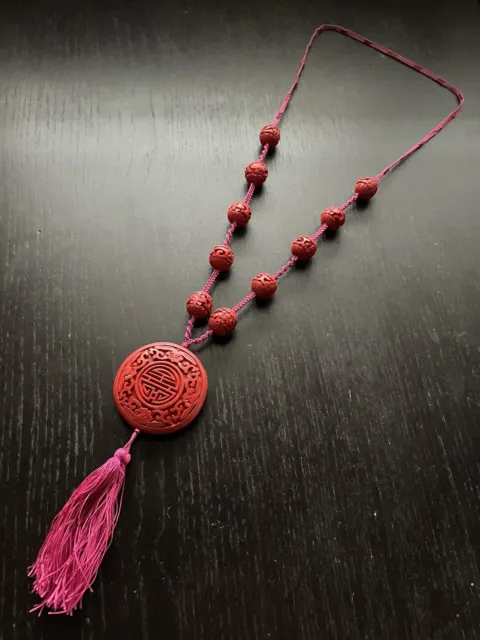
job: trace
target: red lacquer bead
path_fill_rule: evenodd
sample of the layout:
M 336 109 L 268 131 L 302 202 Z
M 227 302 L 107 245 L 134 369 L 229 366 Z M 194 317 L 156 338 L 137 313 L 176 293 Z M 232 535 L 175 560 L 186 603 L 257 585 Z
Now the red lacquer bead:
M 207 293 L 203 291 L 199 291 L 190 295 L 186 304 L 187 312 L 196 319 L 202 319 L 208 317 L 212 309 L 212 297 Z
M 253 184 L 257 187 L 261 186 L 264 183 L 268 176 L 268 170 L 264 163 L 260 161 L 254 161 L 246 166 L 245 172 L 245 176 L 246 180 L 249 184 Z
M 251 216 L 251 209 L 249 205 L 244 202 L 240 201 L 232 204 L 229 208 L 227 212 L 227 216 L 230 223 L 236 223 L 237 226 L 240 227 L 247 225 L 250 220 Z
M 357 181 L 354 187 L 354 191 L 358 194 L 358 198 L 362 200 L 367 200 L 372 198 L 376 193 L 378 189 L 378 184 L 376 179 L 371 177 L 363 177 Z
M 323 211 L 320 217 L 321 225 L 326 224 L 329 230 L 334 231 L 338 230 L 340 226 L 344 225 L 345 219 L 345 215 L 344 210 L 338 207 L 329 207 Z
M 251 289 L 254 294 L 260 299 L 267 299 L 272 297 L 275 293 L 277 289 L 277 285 L 275 277 L 273 275 L 266 273 L 260 273 L 253 278 L 251 284 Z
M 216 245 L 212 250 L 209 257 L 209 261 L 212 268 L 217 269 L 220 271 L 228 271 L 232 265 L 234 260 L 234 254 L 232 250 L 228 246 L 224 245 Z
M 259 137 L 261 145 L 265 145 L 268 144 L 270 148 L 276 147 L 280 140 L 280 132 L 279 128 L 271 124 L 262 127 Z
M 304 261 L 308 260 L 314 256 L 316 252 L 317 248 L 316 242 L 310 237 L 306 236 L 300 236 L 295 239 L 291 246 L 291 253 L 295 256 L 300 260 Z
M 209 319 L 209 325 L 215 335 L 220 336 L 226 336 L 232 334 L 236 327 L 237 323 L 237 315 L 232 309 L 226 308 L 219 308 L 212 313 Z

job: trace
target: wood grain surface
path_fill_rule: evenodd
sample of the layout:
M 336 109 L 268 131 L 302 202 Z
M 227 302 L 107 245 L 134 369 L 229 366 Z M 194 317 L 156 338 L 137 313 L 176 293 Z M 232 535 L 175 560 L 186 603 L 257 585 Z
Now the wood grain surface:
M 469 0 L 274 2 L 112 1 L 19 1 L 0 7 L 0 639 L 5 640 L 45 639 L 291 640 L 480 639 L 479 500 L 480 424 L 480 221 L 478 199 L 480 140 L 480 4 Z M 28 614 L 36 601 L 26 575 L 52 519 L 79 482 L 128 438 L 130 432 L 115 411 L 110 391 L 117 367 L 132 350 L 155 340 L 181 341 L 186 323 L 184 301 L 208 277 L 208 251 L 226 232 L 226 207 L 244 194 L 243 166 L 258 155 L 258 130 L 272 119 L 292 79 L 309 35 L 322 21 L 344 24 L 441 74 L 465 91 L 466 105 L 456 122 L 385 180 L 371 205 L 352 209 L 340 234 L 321 243 L 314 262 L 285 276 L 273 303 L 245 310 L 233 340 L 196 349 L 208 373 L 210 389 L 206 405 L 193 426 L 174 438 L 139 438 L 128 471 L 123 511 L 113 544 L 82 610 L 70 618 Z M 269 161 L 270 179 L 253 204 L 252 223 L 234 238 L 235 269 L 214 288 L 215 306 L 229 306 L 245 295 L 253 274 L 277 269 L 287 258 L 292 237 L 315 230 L 322 209 L 345 202 L 357 177 L 377 173 L 443 118 L 456 102 L 448 92 L 389 59 L 331 32 L 316 41 L 298 91 L 282 123 L 282 143 Z

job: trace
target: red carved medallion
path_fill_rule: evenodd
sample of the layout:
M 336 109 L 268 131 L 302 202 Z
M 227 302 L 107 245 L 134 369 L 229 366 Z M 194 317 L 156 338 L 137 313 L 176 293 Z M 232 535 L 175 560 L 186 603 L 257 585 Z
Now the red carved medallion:
M 172 343 L 160 342 L 142 347 L 130 355 L 122 364 L 115 378 L 113 391 L 115 403 L 121 415 L 132 427 L 154 434 L 170 433 L 188 425 L 198 414 L 205 400 L 208 384 L 206 372 L 199 359 L 184 347 Z

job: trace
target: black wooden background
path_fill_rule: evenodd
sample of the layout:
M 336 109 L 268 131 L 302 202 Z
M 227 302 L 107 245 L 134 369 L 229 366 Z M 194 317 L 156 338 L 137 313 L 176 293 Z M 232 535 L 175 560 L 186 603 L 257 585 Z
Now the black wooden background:
M 5 2 L 0 9 L 1 190 L 0 231 L 0 634 L 1 640 L 130 638 L 179 640 L 480 639 L 479 502 L 480 420 L 479 187 L 480 175 L 480 4 L 466 0 L 277 2 L 252 0 L 230 3 L 211 0 L 40 2 Z M 198 350 L 209 375 L 210 389 L 205 409 L 192 428 L 169 440 L 141 437 L 134 447 L 120 523 L 91 595 L 73 618 L 28 614 L 36 600 L 26 575 L 52 519 L 78 483 L 128 438 L 130 431 L 115 412 L 110 390 L 117 367 L 133 349 L 156 340 L 181 341 L 186 319 L 184 303 L 189 293 L 201 287 L 209 273 L 207 255 L 226 231 L 226 208 L 244 193 L 243 167 L 258 155 L 258 130 L 272 119 L 292 79 L 309 34 L 323 21 L 343 24 L 442 74 L 466 93 L 466 106 L 456 122 L 383 182 L 377 197 L 364 209 L 353 208 L 341 233 L 321 245 L 312 264 L 285 277 L 272 304 L 244 312 L 233 340 Z M 338 35 L 329 32 L 316 41 L 298 92 L 282 124 L 282 143 L 269 163 L 270 178 L 255 203 L 251 225 L 232 242 L 237 257 L 231 274 L 214 288 L 215 305 L 230 306 L 246 293 L 254 273 L 275 270 L 288 256 L 291 239 L 316 228 L 320 210 L 346 201 L 357 177 L 377 173 L 452 110 L 456 100 L 446 91 L 404 67 Z

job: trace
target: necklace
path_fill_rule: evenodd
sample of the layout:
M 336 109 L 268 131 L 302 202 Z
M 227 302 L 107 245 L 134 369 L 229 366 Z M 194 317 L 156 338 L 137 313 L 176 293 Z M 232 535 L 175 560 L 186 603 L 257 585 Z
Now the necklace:
M 186 304 L 189 317 L 183 343 L 158 342 L 140 348 L 125 359 L 117 373 L 114 383 L 114 400 L 120 414 L 133 429 L 132 438 L 101 467 L 90 474 L 75 491 L 54 520 L 38 556 L 29 573 L 35 579 L 33 589 L 42 599 L 32 610 L 41 613 L 46 606 L 54 612 L 70 614 L 81 605 L 83 594 L 92 586 L 103 558 L 111 542 L 120 513 L 126 468 L 131 459 L 130 450 L 134 441 L 142 431 L 154 434 L 164 434 L 176 431 L 191 423 L 200 411 L 207 395 L 207 374 L 200 360 L 189 348 L 207 340 L 213 335 L 228 336 L 236 329 L 239 311 L 256 298 L 267 299 L 275 294 L 279 279 L 298 261 L 308 261 L 316 254 L 318 240 L 327 230 L 336 232 L 345 223 L 345 211 L 357 200 L 367 201 L 374 196 L 382 179 L 393 169 L 434 137 L 454 119 L 464 104 L 463 93 L 447 81 L 418 64 L 352 31 L 336 25 L 320 25 L 311 36 L 292 84 L 271 124 L 264 126 L 260 133 L 261 153 L 257 160 L 247 165 L 244 174 L 249 187 L 243 200 L 232 204 L 226 212 L 230 225 L 223 244 L 213 247 L 209 259 L 212 271 L 203 289 L 192 294 Z M 254 191 L 263 185 L 269 175 L 265 162 L 268 152 L 280 142 L 279 123 L 299 82 L 310 49 L 316 37 L 327 30 L 342 34 L 399 62 L 431 79 L 454 94 L 459 102 L 456 108 L 419 141 L 374 177 L 362 177 L 355 183 L 353 195 L 342 205 L 329 207 L 320 214 L 320 227 L 310 236 L 300 236 L 291 243 L 291 258 L 274 274 L 260 273 L 253 278 L 250 292 L 232 308 L 220 308 L 213 311 L 210 292 L 219 274 L 230 269 L 234 261 L 230 243 L 235 230 L 249 223 L 251 216 L 250 204 Z M 192 337 L 195 321 L 208 318 L 209 329 L 197 338 Z

